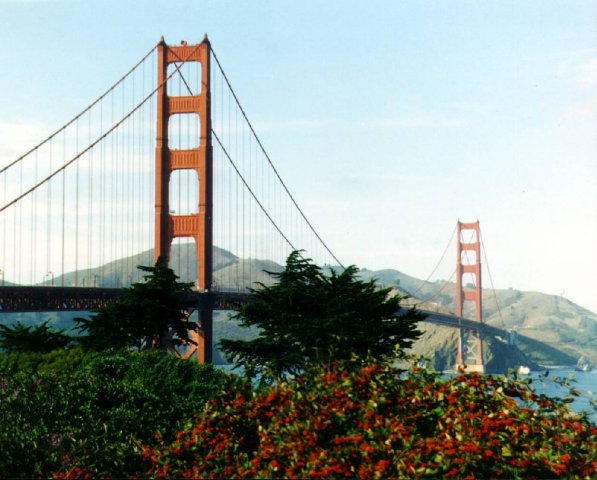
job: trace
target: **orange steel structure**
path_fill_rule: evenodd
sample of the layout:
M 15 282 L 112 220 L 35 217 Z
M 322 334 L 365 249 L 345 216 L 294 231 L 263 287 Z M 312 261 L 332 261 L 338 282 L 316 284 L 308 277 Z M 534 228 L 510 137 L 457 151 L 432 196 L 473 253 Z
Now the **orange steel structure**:
M 196 285 L 199 292 L 211 293 L 212 285 L 213 206 L 213 154 L 211 130 L 210 51 L 210 45 L 206 35 L 201 43 L 194 45 L 187 45 L 185 41 L 179 46 L 170 46 L 165 43 L 163 37 L 157 47 L 157 72 L 158 76 L 156 148 L 155 159 L 155 261 L 160 257 L 169 258 L 172 239 L 179 237 L 191 237 L 195 240 L 197 264 L 197 276 Z M 169 204 L 169 187 L 171 171 L 186 169 L 196 170 L 199 186 L 199 199 L 197 213 L 186 215 L 171 215 Z M 198 94 L 185 96 L 168 96 L 166 83 L 168 64 L 175 64 L 175 68 L 186 62 L 199 62 L 201 67 L 201 87 Z M 199 146 L 191 149 L 170 149 L 168 139 L 168 119 L 175 114 L 196 114 L 199 119 Z M 199 362 L 212 363 L 213 306 L 206 302 L 198 307 L 199 331 L 193 338 L 195 345 L 190 345 L 184 357 L 190 357 L 195 351 Z
M 458 318 L 463 319 L 463 305 L 465 301 L 475 302 L 475 320 L 482 323 L 482 297 L 481 274 L 480 245 L 480 226 L 479 221 L 472 223 L 457 222 L 457 250 L 456 295 L 456 314 Z M 466 365 L 467 370 L 484 372 L 483 348 L 480 329 L 474 330 L 461 328 L 459 330 L 458 347 L 456 363 L 458 368 Z M 465 274 L 473 275 L 473 290 L 463 288 L 463 278 Z M 462 231 L 474 231 L 474 241 L 464 242 Z M 475 256 L 473 261 L 469 256 L 469 251 Z M 463 254 L 467 258 L 464 264 Z

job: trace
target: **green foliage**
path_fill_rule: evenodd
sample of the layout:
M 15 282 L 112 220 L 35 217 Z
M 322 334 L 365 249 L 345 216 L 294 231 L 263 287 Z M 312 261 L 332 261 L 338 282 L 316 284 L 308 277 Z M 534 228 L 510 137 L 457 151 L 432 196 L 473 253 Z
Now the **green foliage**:
M 83 350 L 80 346 L 75 346 L 65 349 L 58 349 L 48 353 L 18 352 L 14 352 L 7 354 L 0 354 L 0 371 L 4 374 L 15 374 L 19 372 L 27 372 L 32 375 L 36 373 L 40 373 L 44 374 L 52 372 L 59 372 L 64 375 L 72 373 L 77 370 L 81 364 L 88 355 Z
M 96 315 L 88 319 L 80 318 L 74 319 L 86 336 L 80 338 L 80 342 L 87 348 L 98 350 L 113 348 L 133 347 L 139 350 L 146 350 L 158 346 L 165 349 L 177 344 L 189 342 L 189 331 L 197 328 L 196 324 L 187 321 L 185 311 L 190 305 L 186 296 L 191 290 L 191 283 L 177 282 L 178 278 L 168 266 L 164 258 L 159 258 L 154 267 L 137 266 L 143 271 L 150 273 L 145 276 L 145 282 L 136 283 L 126 290 L 122 299 L 99 310 Z
M 73 339 L 69 336 L 64 334 L 64 331 L 56 331 L 48 327 L 48 321 L 36 326 L 26 326 L 19 321 L 12 327 L 0 324 L 0 349 L 9 352 L 34 352 L 45 353 L 57 349 L 66 347 Z
M 210 403 L 209 408 L 171 442 L 165 441 L 158 447 L 144 446 L 143 455 L 150 470 L 144 475 L 150 478 L 492 478 L 594 478 L 597 473 L 597 426 L 585 416 L 572 413 L 563 401 L 535 394 L 529 383 L 512 378 L 482 376 L 478 374 L 462 374 L 443 380 L 438 374 L 414 367 L 408 372 L 399 371 L 389 363 L 358 362 L 354 364 L 337 364 L 328 369 L 317 367 L 290 382 L 282 382 L 255 393 L 247 386 L 234 385 Z
M 0 357 L 0 476 L 19 478 L 34 478 L 68 470 L 77 462 L 84 463 L 94 477 L 110 475 L 120 477 L 143 470 L 139 443 L 152 444 L 156 442 L 155 436 L 172 441 L 177 431 L 190 421 L 195 413 L 203 410 L 206 402 L 217 394 L 226 376 L 210 365 L 200 365 L 193 361 L 181 360 L 160 351 L 144 352 L 116 351 L 84 352 L 80 347 L 41 355 L 8 354 Z M 17 359 L 27 360 L 16 369 Z
M 251 340 L 238 340 L 224 339 L 220 341 L 221 349 L 238 365 L 242 365 L 250 375 L 255 373 L 281 375 L 286 372 L 295 373 L 311 362 L 322 363 L 345 359 L 355 354 L 363 356 L 369 354 L 376 356 L 393 354 L 397 345 L 401 348 L 409 347 L 420 334 L 416 329 L 416 322 L 425 317 L 412 309 L 406 310 L 400 307 L 401 296 L 389 296 L 390 288 L 378 289 L 373 280 L 365 283 L 357 279 L 357 268 L 352 266 L 339 273 L 331 271 L 329 276 L 325 275 L 320 268 L 301 256 L 300 252 L 295 251 L 288 258 L 285 269 L 279 273 L 270 273 L 279 281 L 271 286 L 260 285 L 260 289 L 252 290 L 250 300 L 242 307 L 236 316 L 242 327 L 256 327 L 260 328 L 258 337 Z

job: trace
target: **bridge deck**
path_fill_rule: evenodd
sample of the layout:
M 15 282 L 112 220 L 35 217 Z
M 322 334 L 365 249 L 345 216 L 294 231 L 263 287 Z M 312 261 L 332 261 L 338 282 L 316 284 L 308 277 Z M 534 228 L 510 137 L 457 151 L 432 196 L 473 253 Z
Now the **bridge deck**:
M 77 287 L 30 287 L 2 286 L 0 290 L 0 313 L 35 312 L 64 311 L 91 311 L 96 310 L 118 299 L 123 295 L 124 289 L 117 288 Z M 234 292 L 218 292 L 204 293 L 194 292 L 190 294 L 198 307 L 210 307 L 216 310 L 235 310 L 247 300 L 249 294 Z M 505 336 L 508 332 L 473 320 L 459 318 L 451 315 L 428 311 L 419 310 L 428 316 L 423 321 L 454 328 L 462 328 L 470 330 L 478 330 L 482 333 L 494 336 Z
M 78 287 L 25 287 L 5 286 L 0 288 L 0 313 L 33 312 L 64 311 L 91 311 L 96 310 L 120 298 L 126 290 L 119 288 Z M 234 310 L 246 300 L 247 294 L 232 292 L 222 292 L 204 293 L 194 292 L 189 295 L 197 306 L 210 306 L 217 310 Z

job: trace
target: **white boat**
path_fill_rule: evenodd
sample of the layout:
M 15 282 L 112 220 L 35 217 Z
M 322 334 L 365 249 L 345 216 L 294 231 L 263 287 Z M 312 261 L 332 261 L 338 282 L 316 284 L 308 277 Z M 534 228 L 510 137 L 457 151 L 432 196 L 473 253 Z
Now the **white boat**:
M 592 370 L 592 366 L 588 359 L 584 356 L 581 356 L 579 359 L 577 364 L 575 368 L 578 371 L 585 372 L 589 372 Z
M 517 371 L 518 374 L 521 375 L 527 375 L 530 373 L 530 369 L 528 366 L 520 365 Z

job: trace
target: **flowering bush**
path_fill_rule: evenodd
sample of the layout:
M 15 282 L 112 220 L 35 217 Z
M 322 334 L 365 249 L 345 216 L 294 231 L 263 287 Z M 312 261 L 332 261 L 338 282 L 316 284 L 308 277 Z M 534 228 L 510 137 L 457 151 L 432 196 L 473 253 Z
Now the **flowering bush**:
M 209 407 L 171 441 L 161 441 L 158 447 L 145 446 L 141 452 L 148 468 L 141 476 L 152 478 L 213 478 L 232 477 L 265 478 L 339 478 L 343 477 L 378 478 L 456 477 L 461 478 L 513 478 L 594 477 L 597 472 L 597 427 L 586 416 L 573 413 L 563 401 L 536 394 L 527 383 L 516 379 L 462 373 L 447 380 L 434 373 L 414 367 L 406 373 L 391 366 L 373 363 L 357 369 L 336 365 L 330 368 L 317 368 L 295 379 L 253 392 L 250 385 L 233 385 L 212 401 Z

